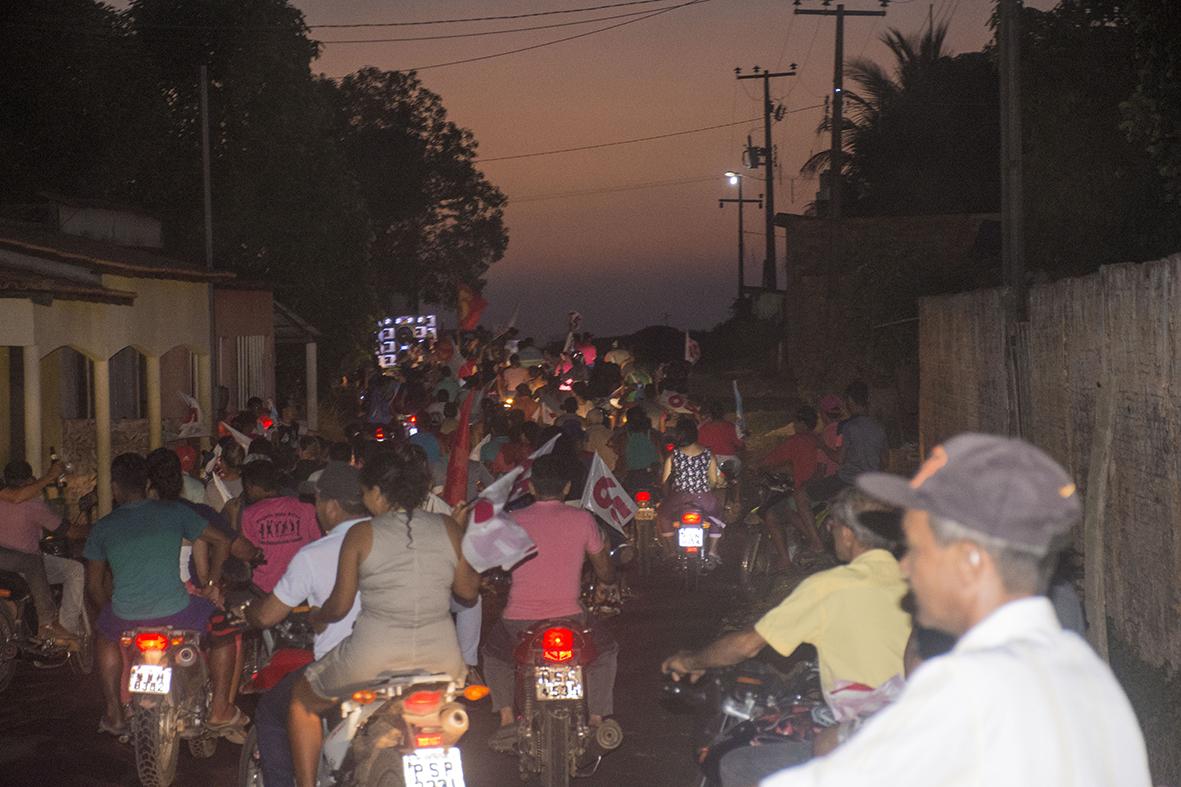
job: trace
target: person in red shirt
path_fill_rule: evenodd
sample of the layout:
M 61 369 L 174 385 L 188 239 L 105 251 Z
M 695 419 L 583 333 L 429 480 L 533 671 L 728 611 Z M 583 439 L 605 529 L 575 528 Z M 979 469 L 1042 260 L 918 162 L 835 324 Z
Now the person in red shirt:
M 741 471 L 741 457 L 745 454 L 746 446 L 735 425 L 724 418 L 724 406 L 718 400 L 711 400 L 705 404 L 704 411 L 707 419 L 698 426 L 698 443 L 711 451 L 720 467 L 728 461 L 733 462 L 733 471 L 736 476 Z
M 804 488 L 818 473 L 819 436 L 815 432 L 818 421 L 817 411 L 807 404 L 797 409 L 793 423 L 795 432 L 762 459 L 760 466 L 764 468 L 782 468 L 791 475 L 794 489 L 790 497 L 785 497 L 767 509 L 766 521 L 772 541 L 784 566 L 791 566 L 791 559 L 784 536 L 785 525 L 790 524 L 807 540 L 809 548 L 819 552 L 824 547 L 811 515 L 811 502 Z
M 302 546 L 319 538 L 321 534 L 314 506 L 297 498 L 280 495 L 281 477 L 275 465 L 268 460 L 255 460 L 245 465 L 242 475 L 245 496 L 252 502 L 241 511 L 240 533 L 255 547 L 263 552 L 266 561 L 254 568 L 252 580 L 265 594 L 271 592 L 285 571 L 289 562 Z

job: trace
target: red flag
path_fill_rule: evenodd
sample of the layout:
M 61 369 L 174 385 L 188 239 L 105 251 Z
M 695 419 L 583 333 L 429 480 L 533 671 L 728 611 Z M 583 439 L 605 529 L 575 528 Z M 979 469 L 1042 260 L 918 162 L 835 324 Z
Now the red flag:
M 457 313 L 460 329 L 466 331 L 475 330 L 478 325 L 483 311 L 489 303 L 482 296 L 466 284 L 459 284 L 458 288 L 457 301 Z
M 460 412 L 458 425 L 448 463 L 446 479 L 442 497 L 452 507 L 466 500 L 468 481 L 468 464 L 470 450 L 470 417 L 473 404 L 477 399 L 482 398 L 482 392 L 472 389 L 468 393 Z

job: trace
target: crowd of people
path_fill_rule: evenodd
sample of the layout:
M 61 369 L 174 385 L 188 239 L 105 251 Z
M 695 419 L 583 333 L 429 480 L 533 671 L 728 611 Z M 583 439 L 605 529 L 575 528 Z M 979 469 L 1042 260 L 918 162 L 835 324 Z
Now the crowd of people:
M 351 686 L 385 671 L 428 667 L 460 681 L 487 681 L 500 725 L 488 743 L 499 752 L 515 745 L 513 649 L 520 634 L 538 621 L 564 619 L 591 628 L 599 656 L 586 675 L 591 726 L 613 715 L 618 646 L 580 604 L 583 566 L 589 561 L 603 593 L 614 591 L 618 573 L 608 556 L 613 532 L 575 505 L 597 455 L 629 489 L 663 488 L 660 532 L 671 537 L 674 512 L 689 504 L 722 518 L 726 480 L 751 467 L 784 472 L 793 491 L 764 513 L 781 569 L 793 566 L 793 549 L 832 550 L 841 565 L 809 576 L 758 621 L 699 649 L 670 655 L 661 669 L 679 680 L 755 657 L 767 646 L 786 656 L 804 642 L 816 647 L 823 698 L 814 741 L 772 736 L 728 753 L 721 761 L 722 785 L 848 784 L 871 777 L 882 784 L 1149 784 L 1143 740 L 1127 699 L 1108 669 L 1075 633 L 1083 623 L 1069 592 L 1046 599 L 1058 557 L 1081 510 L 1067 473 L 1043 452 L 1019 440 L 966 434 L 937 447 L 912 479 L 888 475 L 886 430 L 870 413 L 869 388 L 861 381 L 795 409 L 789 436 L 756 459 L 720 401 L 697 407 L 667 394 L 682 369 L 644 366 L 627 348 L 614 346 L 600 355 L 590 336 L 571 334 L 563 348 L 537 348 L 531 340 L 483 334 L 416 345 L 389 368 L 367 372 L 344 441 L 330 442 L 304 432 L 294 410 L 254 399 L 222 429 L 210 453 L 184 440 L 146 454 L 121 454 L 110 467 L 116 509 L 95 523 L 84 545 L 85 577 L 76 562 L 40 556 L 38 538 L 59 524 L 39 495 L 63 470 L 56 464 L 39 480 L 24 462 L 9 463 L 0 495 L 0 569 L 27 574 L 44 637 L 75 644 L 81 627 L 82 587 L 97 609 L 97 650 L 105 707 L 99 731 L 123 736 L 128 730 L 120 700 L 120 634 L 135 627 L 168 625 L 204 630 L 212 614 L 240 602 L 226 593 L 234 582 L 250 587 L 244 617 L 253 628 L 272 627 L 305 602 L 317 631 L 312 661 L 263 695 L 254 712 L 265 783 L 315 785 L 323 715 Z M 480 580 L 461 547 L 470 501 L 495 479 L 528 464 L 528 499 L 512 516 L 537 547 L 537 556 L 516 567 L 503 616 L 489 631 L 481 631 Z M 239 742 L 250 720 L 237 705 L 233 638 L 212 638 L 207 652 L 213 690 L 208 729 Z M 450 505 L 441 496 L 462 463 L 467 483 Z M 48 590 L 51 581 L 66 584 L 59 611 Z M 818 523 L 811 513 L 821 500 L 830 503 L 830 516 Z M 715 528 L 709 550 L 716 563 L 721 528 Z

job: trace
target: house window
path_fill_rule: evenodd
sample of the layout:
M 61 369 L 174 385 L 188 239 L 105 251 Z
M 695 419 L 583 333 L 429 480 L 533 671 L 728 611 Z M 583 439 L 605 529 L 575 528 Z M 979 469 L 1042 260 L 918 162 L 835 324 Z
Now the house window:
M 239 409 L 243 408 L 250 397 L 255 396 L 265 398 L 267 394 L 266 385 L 265 362 L 266 336 L 237 336 L 237 402 Z
M 110 415 L 113 420 L 130 419 L 141 419 L 146 417 L 147 404 L 146 399 L 146 359 L 134 347 L 126 347 L 111 357 L 109 364 L 110 390 Z

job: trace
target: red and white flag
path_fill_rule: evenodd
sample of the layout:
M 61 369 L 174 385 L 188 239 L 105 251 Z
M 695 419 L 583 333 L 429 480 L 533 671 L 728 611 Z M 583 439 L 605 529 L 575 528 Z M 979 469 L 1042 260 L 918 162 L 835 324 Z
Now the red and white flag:
M 692 364 L 697 363 L 701 358 L 701 351 L 698 342 L 692 339 L 688 331 L 685 331 L 685 345 L 684 360 Z
M 630 495 L 626 493 L 614 475 L 599 454 L 595 453 L 592 466 L 585 485 L 581 502 L 581 506 L 602 519 L 622 533 L 624 525 L 635 516 L 636 508 Z

